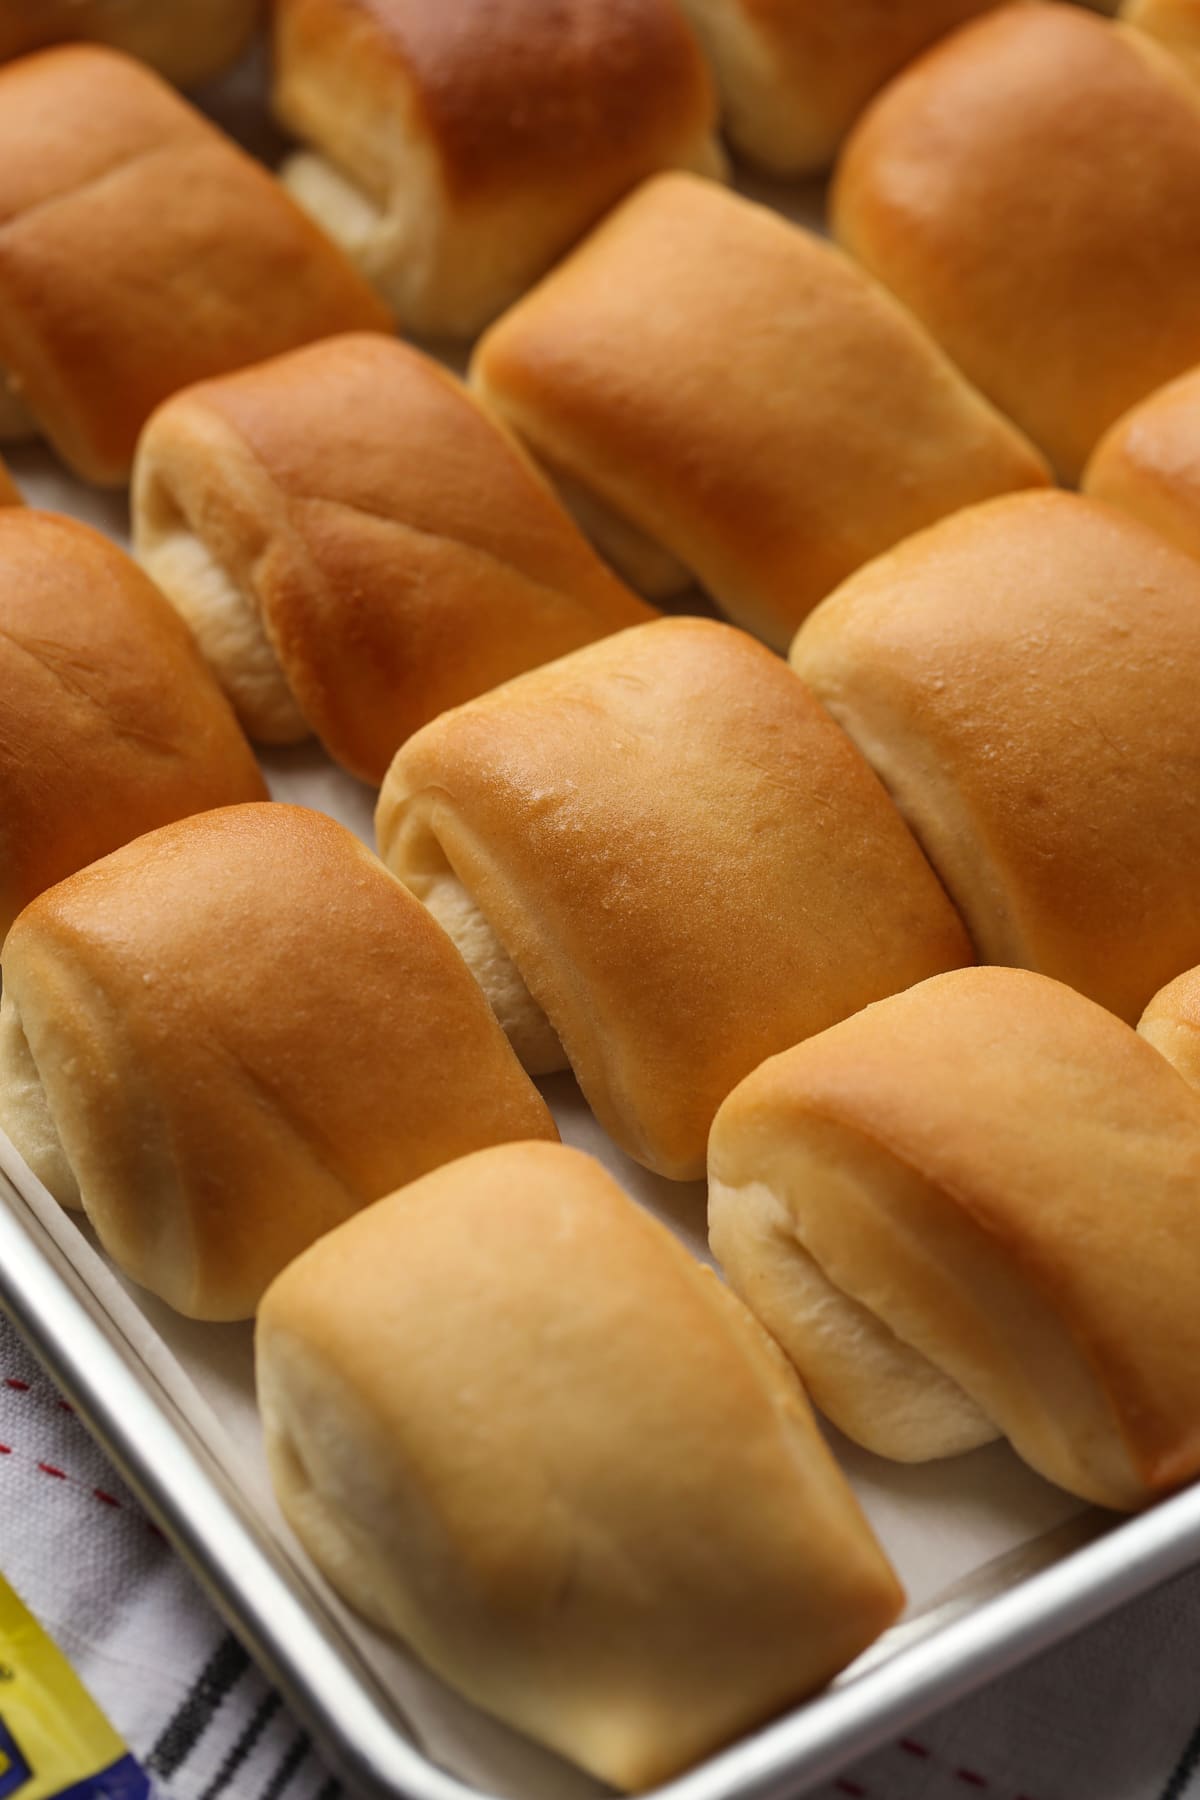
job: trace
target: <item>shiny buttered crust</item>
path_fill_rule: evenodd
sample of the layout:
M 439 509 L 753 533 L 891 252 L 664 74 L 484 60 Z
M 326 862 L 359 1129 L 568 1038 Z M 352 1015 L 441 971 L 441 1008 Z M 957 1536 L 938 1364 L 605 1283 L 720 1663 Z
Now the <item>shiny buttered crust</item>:
M 241 730 L 186 629 L 138 567 L 106 538 L 74 520 L 6 505 L 0 509 L 0 940 L 22 908 L 45 888 L 140 834 L 185 815 L 236 802 L 266 799 L 266 787 Z
M 376 1205 L 305 1253 L 267 1292 L 257 1326 L 259 1396 L 274 1486 L 288 1520 L 332 1584 L 372 1622 L 403 1637 L 441 1676 L 489 1711 L 622 1789 L 657 1784 L 827 1681 L 894 1619 L 903 1597 L 782 1356 L 742 1306 L 592 1160 L 563 1147 L 521 1143 L 467 1157 Z
M 1045 450 L 1064 477 L 1074 481 L 1102 432 L 1131 405 L 1200 358 L 1200 107 L 1177 66 L 1149 37 L 1065 5 L 1013 5 L 962 28 L 897 78 L 872 106 L 846 146 L 831 199 L 836 236 L 922 319 L 970 378 Z
M 713 1247 L 732 1283 L 794 1360 L 813 1397 L 834 1421 L 871 1449 L 909 1459 L 949 1453 L 998 1430 L 1041 1473 L 1084 1499 L 1131 1509 L 1200 1473 L 1200 1248 L 1195 1197 L 1200 1189 L 1200 1100 L 1158 1053 L 1121 1022 L 1064 986 L 1027 972 L 992 968 L 954 972 L 914 987 L 768 1062 L 733 1093 L 715 1120 L 710 1151 L 710 1222 Z
M 172 81 L 186 87 L 208 80 L 233 62 L 248 41 L 260 10 L 260 0 L 35 0 L 0 0 L 0 60 L 7 60 L 55 43 L 82 38 L 102 43 L 152 65 Z
M 126 480 L 138 433 L 155 406 L 180 387 L 340 330 L 389 328 L 389 313 L 337 248 L 319 232 L 269 174 L 142 65 L 108 49 L 74 45 L 38 53 L 0 69 L 0 368 L 37 427 L 80 475 L 111 485 Z
M 682 0 L 683 6 L 715 68 L 721 94 L 724 130 L 740 152 L 763 168 L 783 176 L 815 173 L 828 165 L 843 137 L 874 93 L 917 54 L 943 34 L 997 4 L 999 0 L 912 0 L 882 6 L 875 0 L 725 0 Z
M 833 247 L 750 202 L 687 176 L 664 176 L 645 186 L 482 340 L 471 380 L 554 473 L 565 476 L 689 569 L 733 619 L 782 649 L 810 608 L 861 563 L 947 512 L 1005 490 L 1045 482 L 1048 473 L 1033 449 L 970 388 L 911 317 Z
M 671 619 L 635 628 L 528 675 L 435 721 L 400 750 L 382 790 L 376 824 L 384 860 L 423 899 L 450 873 L 466 892 L 548 1020 L 599 1119 L 628 1152 L 658 1172 L 686 1180 L 702 1173 L 708 1128 L 720 1100 L 764 1057 L 889 993 L 971 957 L 962 927 L 900 818 L 858 753 L 782 662 L 740 631 L 704 620 Z
M 363 334 L 333 338 L 175 395 L 155 414 L 139 443 L 133 486 L 134 545 L 140 560 L 190 625 L 252 737 L 293 742 L 314 730 L 335 758 L 363 779 L 378 785 L 400 743 L 437 714 L 537 665 L 652 615 L 601 563 L 523 452 L 446 370 L 393 338 Z
M 1176 57 L 1191 80 L 1200 88 L 1200 0 L 1125 0 L 1121 15 L 1125 22 L 1147 32 Z
M 1191 554 L 1200 558 L 1200 372 L 1197 368 L 1155 393 L 1121 418 L 1102 439 L 1085 471 L 1082 487 L 1090 496 L 1129 512 Z
M 5 944 L 0 1012 L 0 1125 L 64 1204 L 82 1205 L 106 1250 L 124 1271 L 190 1317 L 224 1320 L 250 1316 L 267 1283 L 303 1248 L 371 1200 L 459 1155 L 497 1142 L 556 1135 L 550 1118 L 448 938 L 352 834 L 323 814 L 265 803 L 216 811 L 152 833 L 51 889 L 26 909 Z
M 278 0 L 275 11 L 274 106 L 278 117 L 313 149 L 294 158 L 284 174 L 294 191 L 390 299 L 406 326 L 423 335 L 470 337 L 529 286 L 622 195 L 657 170 L 680 166 L 718 177 L 725 167 L 714 138 L 716 98 L 704 58 L 673 0 L 453 0 Z
M 1179 976 L 1153 997 L 1138 1025 L 1138 1030 L 1179 1072 L 1192 1086 L 1200 1088 L 1200 968 L 1194 968 Z
M 1061 979 L 1132 1023 L 1163 981 L 1200 960 L 1200 710 L 1200 565 L 1133 519 L 1073 494 L 1007 497 L 949 518 L 858 573 L 815 612 L 794 641 L 792 665 L 854 739 L 884 781 L 966 921 L 982 961 L 1028 967 Z

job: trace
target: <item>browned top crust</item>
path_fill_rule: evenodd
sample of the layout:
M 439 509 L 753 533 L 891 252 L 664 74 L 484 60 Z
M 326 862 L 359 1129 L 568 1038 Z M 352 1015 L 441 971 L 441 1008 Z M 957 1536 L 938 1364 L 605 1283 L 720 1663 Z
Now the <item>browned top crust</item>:
M 155 405 L 179 387 L 339 330 L 389 327 L 390 315 L 362 278 L 266 172 L 146 68 L 112 50 L 69 45 L 0 68 L 0 363 L 37 424 L 69 463 L 88 479 L 114 484 L 126 478 L 138 432 Z

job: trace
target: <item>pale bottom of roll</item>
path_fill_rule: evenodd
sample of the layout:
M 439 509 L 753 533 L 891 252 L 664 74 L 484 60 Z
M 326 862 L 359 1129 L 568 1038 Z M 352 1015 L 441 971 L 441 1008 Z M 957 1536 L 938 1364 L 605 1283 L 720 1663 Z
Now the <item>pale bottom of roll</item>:
M 199 536 L 191 529 L 164 481 L 151 477 L 139 495 L 135 548 L 137 559 L 190 629 L 250 738 L 266 744 L 292 744 L 311 737 L 311 729 L 296 703 L 253 601 L 231 578 Z
M 711 1248 L 735 1287 L 799 1369 L 814 1403 L 846 1434 L 878 1454 L 900 1462 L 919 1462 L 959 1454 L 999 1438 L 997 1427 L 951 1378 L 897 1337 L 877 1316 L 834 1285 L 801 1241 L 785 1202 L 763 1181 L 732 1189 L 713 1179 L 708 1190 Z
M 7 991 L 0 1000 L 0 1126 L 24 1161 L 59 1203 L 72 1210 L 83 1210 L 79 1186 L 56 1129 L 40 1074 L 35 1063 L 16 1003 Z

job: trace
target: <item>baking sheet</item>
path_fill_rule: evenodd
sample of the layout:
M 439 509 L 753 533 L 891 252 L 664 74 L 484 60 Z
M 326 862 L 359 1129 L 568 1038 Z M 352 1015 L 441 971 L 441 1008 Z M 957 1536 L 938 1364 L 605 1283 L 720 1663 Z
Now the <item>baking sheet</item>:
M 349 1661 L 406 1737 L 433 1763 L 486 1793 L 530 1800 L 576 1800 L 602 1791 L 595 1782 L 485 1717 L 450 1692 L 403 1650 L 348 1614 L 291 1539 L 270 1495 L 253 1397 L 251 1328 L 190 1323 L 118 1277 L 73 1218 L 61 1211 L 0 1139 L 0 1168 L 18 1187 L 38 1226 L 80 1279 L 105 1332 L 133 1352 L 147 1390 L 182 1420 L 280 1553 L 312 1612 L 344 1635 Z M 837 1695 L 872 1695 L 862 1716 L 869 1737 L 903 1710 L 903 1684 L 891 1691 L 878 1678 L 881 1667 L 913 1668 L 914 1693 L 949 1695 L 955 1678 L 949 1665 L 940 1677 L 932 1645 L 953 1642 L 953 1623 L 985 1618 L 980 1605 L 996 1593 L 1020 1602 L 1025 1577 L 1064 1557 L 1113 1523 L 1037 1478 L 1002 1444 L 951 1461 L 907 1468 L 876 1459 L 830 1432 L 832 1443 L 909 1594 L 906 1617 L 836 1683 Z M 595 1153 L 635 1198 L 657 1213 L 697 1255 L 705 1255 L 703 1188 L 666 1183 L 629 1161 L 604 1137 L 567 1075 L 541 1082 L 565 1140 Z M 316 746 L 263 756 L 273 795 L 328 811 L 370 843 L 374 795 L 335 767 Z M 782 1726 L 758 1739 L 776 1745 L 775 1759 L 744 1752 L 710 1792 L 762 1792 L 783 1744 L 793 1794 L 828 1768 L 830 1748 L 852 1715 L 826 1697 L 800 1710 L 815 1723 L 806 1737 Z M 127 544 L 126 497 L 97 493 L 65 475 L 48 451 L 30 446 L 8 452 L 10 466 L 29 503 L 71 513 Z M 261 114 L 261 70 L 253 59 L 208 98 L 220 121 L 271 160 L 280 145 Z M 1127 1577 L 1141 1585 L 1189 1555 L 1186 1529 L 1200 1534 L 1200 1504 L 1195 1495 L 1178 1528 L 1148 1519 L 1124 1529 L 1142 1549 L 1144 1572 Z M 1043 1598 L 1040 1624 L 1031 1605 L 1023 1638 L 1019 1618 L 1010 1619 L 1007 1658 L 1018 1641 L 1048 1642 L 1054 1627 L 1089 1611 L 1088 1585 L 1064 1584 L 1057 1608 Z M 759 184 L 753 193 L 810 224 L 820 220 L 820 190 Z M 988 1666 L 988 1639 L 977 1634 L 956 1639 L 961 1670 Z M 1119 1592 L 1113 1564 L 1107 1589 L 1093 1576 L 1092 1613 Z M 57 1345 L 59 1373 L 70 1366 L 70 1343 Z M 995 1628 L 991 1662 L 998 1662 L 1003 1633 Z M 927 1651 L 919 1665 L 910 1656 L 923 1643 Z

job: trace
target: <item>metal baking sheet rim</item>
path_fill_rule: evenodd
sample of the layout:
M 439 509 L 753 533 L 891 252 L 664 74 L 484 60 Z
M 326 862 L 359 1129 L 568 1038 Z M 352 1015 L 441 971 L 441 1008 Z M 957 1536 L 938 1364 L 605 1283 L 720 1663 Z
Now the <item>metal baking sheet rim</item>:
M 288 1557 L 263 1528 L 210 1453 L 41 1226 L 18 1186 L 0 1171 L 0 1304 L 53 1378 L 58 1382 L 249 1650 L 273 1680 L 350 1791 L 373 1800 L 476 1800 L 482 1791 L 444 1772 L 406 1739 L 386 1698 L 353 1662 L 353 1651 L 333 1621 L 316 1616 Z M 655 1792 L 655 1800 L 789 1800 L 922 1718 L 1200 1560 L 1200 1485 L 1117 1524 L 1101 1513 L 1087 1514 L 1043 1539 L 1050 1565 L 978 1603 L 965 1594 L 893 1630 L 823 1695 Z

